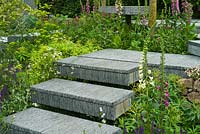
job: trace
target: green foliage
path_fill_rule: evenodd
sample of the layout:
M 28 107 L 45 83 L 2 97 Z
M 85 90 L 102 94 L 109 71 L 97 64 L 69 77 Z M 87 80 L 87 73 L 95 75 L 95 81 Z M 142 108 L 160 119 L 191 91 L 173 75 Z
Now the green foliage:
M 30 10 L 30 9 L 27 5 L 22 2 L 22 0 L 0 0 L 0 31 L 0 35 L 5 35 L 7 33 L 12 33 L 16 31 L 21 31 L 19 30 L 24 29 L 25 23 L 25 18 L 23 17 L 26 12 Z
M 176 81 L 180 78 L 174 75 L 170 75 L 166 76 L 164 72 L 164 48 L 165 47 L 161 46 L 162 50 L 160 71 L 153 71 L 153 73 L 149 70 L 146 64 L 147 62 L 147 57 L 146 59 L 147 51 L 145 46 L 143 54 L 142 62 L 139 67 L 139 78 L 140 78 L 138 87 L 134 90 L 136 91 L 136 96 L 132 103 L 131 109 L 123 116 L 119 120 L 119 125 L 122 129 L 125 127 L 130 134 L 135 132 L 138 128 L 143 127 L 146 133 L 151 133 L 152 131 L 163 130 L 167 133 L 174 133 L 174 131 L 179 132 L 182 126 L 186 131 L 194 127 L 196 132 L 196 126 L 199 122 L 199 112 L 198 107 L 196 107 L 181 96 L 181 88 Z M 185 107 L 185 103 L 189 104 L 190 108 Z M 193 121 L 193 124 L 188 125 L 188 121 Z M 192 105 L 194 109 L 190 112 L 186 111 L 192 108 Z M 162 46 L 164 42 L 162 38 L 160 40 Z M 198 122 L 194 122 L 195 119 Z M 185 108 L 183 111 L 183 107 Z
M 164 51 L 167 53 L 176 53 L 183 54 L 187 53 L 187 44 L 188 40 L 195 38 L 194 30 L 194 25 L 189 25 L 184 22 L 188 20 L 184 20 L 181 19 L 177 20 L 165 19 L 166 23 L 161 23 L 158 28 L 153 28 L 151 29 L 146 26 L 141 24 L 140 18 L 137 19 L 135 23 L 130 26 L 128 26 L 123 22 L 123 18 L 121 19 L 116 16 L 107 16 L 97 13 L 93 13 L 89 15 L 84 15 L 71 21 L 71 22 L 63 28 L 64 32 L 67 36 L 71 37 L 72 41 L 75 42 L 79 39 L 83 44 L 89 40 L 93 40 L 93 42 L 103 48 L 116 48 L 136 50 L 142 50 L 146 39 L 149 37 L 151 41 L 147 44 L 149 51 L 160 52 L 161 48 L 160 42 L 159 38 L 163 38 L 164 44 Z
M 57 41 L 55 38 L 55 41 L 48 44 L 41 45 L 36 47 L 29 42 L 25 42 L 21 43 L 21 42 L 12 43 L 8 46 L 6 50 L 10 56 L 2 58 L 0 63 L 1 67 L 1 76 L 0 74 L 1 80 L 0 87 L 8 86 L 8 94 L 9 94 L 3 102 L 2 109 L 3 113 L 7 115 L 25 109 L 31 105 L 30 101 L 30 94 L 29 87 L 34 84 L 53 78 L 57 76 L 57 72 L 56 71 L 53 63 L 57 60 L 61 58 L 83 54 L 101 49 L 97 46 L 93 45 L 93 43 L 88 41 L 84 46 L 80 44 L 75 44 L 69 40 L 61 41 Z

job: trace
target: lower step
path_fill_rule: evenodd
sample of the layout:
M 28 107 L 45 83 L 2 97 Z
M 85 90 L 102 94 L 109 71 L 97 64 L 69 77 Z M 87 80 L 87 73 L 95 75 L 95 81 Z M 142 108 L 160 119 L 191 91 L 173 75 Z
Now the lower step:
M 133 95 L 133 91 L 122 89 L 104 86 L 89 84 L 80 82 L 58 79 L 54 79 L 32 86 L 31 89 L 33 91 L 32 96 L 32 101 L 37 103 L 42 104 L 53 107 L 63 109 L 93 116 L 98 117 L 103 113 L 105 113 L 105 118 L 110 120 L 114 120 L 121 115 L 127 111 L 131 106 L 131 98 Z
M 4 121 L 8 124 L 8 128 L 9 128 L 7 133 L 12 134 L 106 134 L 121 134 L 121 132 L 120 128 L 108 125 L 90 121 L 78 118 L 65 115 L 48 111 L 36 108 L 31 108 L 24 111 L 6 117 Z
M 188 47 L 188 52 L 191 54 L 198 56 L 200 56 L 200 40 L 191 40 L 190 42 L 189 40 Z

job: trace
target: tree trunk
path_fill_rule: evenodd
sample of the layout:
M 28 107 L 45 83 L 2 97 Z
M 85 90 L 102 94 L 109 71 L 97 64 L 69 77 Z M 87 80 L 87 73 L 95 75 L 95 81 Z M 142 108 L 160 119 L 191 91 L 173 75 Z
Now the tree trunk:
M 122 0 L 123 4 L 123 5 L 128 6 L 132 6 L 133 4 L 133 0 Z M 125 19 L 127 24 L 130 25 L 131 25 L 131 15 L 125 15 Z
M 157 12 L 157 0 L 150 0 L 150 9 L 149 20 L 149 24 L 148 22 L 149 27 L 151 27 L 155 25 L 156 24 Z
M 102 0 L 102 6 L 106 6 L 106 0 Z

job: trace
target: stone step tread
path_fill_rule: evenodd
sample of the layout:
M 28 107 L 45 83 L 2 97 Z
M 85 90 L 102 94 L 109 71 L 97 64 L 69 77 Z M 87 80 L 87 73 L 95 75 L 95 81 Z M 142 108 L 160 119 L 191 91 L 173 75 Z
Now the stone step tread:
M 200 40 L 189 40 L 189 45 L 195 45 L 200 47 Z
M 99 59 L 106 59 L 123 61 L 132 62 L 140 62 L 141 56 L 142 56 L 142 52 L 131 50 L 112 49 L 106 49 L 99 51 L 88 54 L 82 55 L 82 57 L 94 58 L 94 59 L 98 58 Z M 189 55 L 171 54 L 167 54 L 166 52 L 165 57 L 165 65 L 166 67 L 187 68 L 194 67 L 199 65 L 200 63 L 200 58 L 197 56 Z M 161 53 L 152 52 L 148 52 L 147 56 L 148 60 L 148 64 L 153 65 L 159 65 L 160 63 L 160 59 Z
M 148 14 L 149 10 L 149 6 L 122 6 L 122 14 L 127 15 L 138 15 L 139 13 L 142 14 Z M 102 6 L 99 8 L 99 12 L 110 13 L 117 13 L 116 8 L 115 6 Z
M 132 63 L 124 61 L 118 61 L 103 59 L 96 59 L 84 57 L 75 57 L 74 56 L 67 58 L 56 61 L 59 66 L 68 66 L 72 68 L 73 70 L 73 67 L 79 67 L 87 69 L 93 69 L 107 71 L 113 71 L 121 73 L 125 73 L 133 71 L 135 69 L 137 69 L 138 65 L 138 63 Z
M 133 91 L 116 88 L 104 86 L 85 83 L 73 81 L 58 79 L 53 79 L 48 81 L 35 85 L 31 87 L 32 95 L 32 101 L 37 103 L 46 105 L 71 111 L 77 112 L 79 113 L 86 114 L 98 117 L 100 116 L 100 108 L 101 106 L 105 113 L 105 118 L 112 120 L 114 120 L 129 109 L 131 105 L 131 99 L 133 95 Z
M 110 83 L 119 85 L 123 85 L 127 86 L 139 80 L 138 70 L 139 64 L 142 56 L 142 52 L 138 51 L 129 50 L 113 49 L 105 49 L 99 51 L 88 54 L 82 55 L 81 56 L 68 58 L 58 61 L 58 69 L 61 73 L 62 76 L 65 76 L 87 80 L 96 81 L 106 83 Z M 169 54 L 165 54 L 165 73 L 171 73 L 179 75 L 183 77 L 187 77 L 185 71 L 187 68 L 195 67 L 200 65 L 200 57 L 198 56 L 191 55 Z M 158 68 L 160 65 L 160 59 L 161 53 L 151 52 L 147 52 L 148 63 L 149 67 L 154 68 Z
M 121 132 L 120 128 L 104 124 L 102 124 L 100 128 L 100 123 L 94 122 L 87 120 L 74 117 L 44 110 L 36 108 L 30 108 L 28 109 L 23 111 L 9 116 L 4 119 L 4 122 L 8 124 L 9 128 L 8 134 L 20 134 L 24 133 L 39 134 L 83 134 L 84 132 L 87 134 L 100 134 L 104 133 L 111 134 L 120 134 Z
M 197 56 L 200 56 L 200 40 L 190 40 L 188 43 L 188 51 L 189 53 Z M 199 58 L 200 58 L 200 57 L 199 57 Z
M 126 99 L 132 96 L 133 96 L 133 92 L 129 90 L 126 90 L 118 88 L 104 86 L 91 84 L 80 82 L 67 80 L 59 79 L 55 79 L 57 78 L 50 80 L 49 80 L 33 86 L 31 88 L 38 91 L 65 97 L 67 97 L 84 101 L 90 101 L 94 103 L 97 103 L 107 105 L 111 105 L 109 106 L 115 105 L 120 103 Z
M 84 79 L 85 80 L 96 81 L 100 82 L 107 83 L 122 85 L 128 85 L 139 80 L 138 71 L 138 63 L 134 63 L 125 61 L 121 61 L 106 59 L 82 57 L 71 57 L 63 59 L 57 61 L 58 70 L 62 76 L 66 76 L 74 78 Z
M 200 33 L 198 34 L 197 35 L 197 39 L 200 39 Z

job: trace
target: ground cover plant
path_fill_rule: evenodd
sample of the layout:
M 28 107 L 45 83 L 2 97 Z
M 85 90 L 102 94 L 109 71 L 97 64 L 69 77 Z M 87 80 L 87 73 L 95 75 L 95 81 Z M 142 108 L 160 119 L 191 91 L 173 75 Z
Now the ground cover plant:
M 49 17 L 50 13 L 45 10 L 32 10 L 27 5 L 20 3 L 20 0 L 9 0 L 11 1 L 0 0 L 0 3 L 5 3 L 0 5 L 0 12 L 2 20 L 0 23 L 0 36 L 16 34 L 39 33 L 41 34 L 33 40 L 22 40 L 6 44 L 0 44 L 0 98 L 1 116 L 5 116 L 25 109 L 33 105 L 30 101 L 30 86 L 52 78 L 57 77 L 57 73 L 53 64 L 53 62 L 59 59 L 91 52 L 106 48 L 115 48 L 135 50 L 144 50 L 144 55 L 140 70 L 141 78 L 137 87 L 135 88 L 136 96 L 129 111 L 117 121 L 117 125 L 124 129 L 124 133 L 138 133 L 142 131 L 155 133 L 159 131 L 165 131 L 165 133 L 183 132 L 194 134 L 200 132 L 200 105 L 195 103 L 191 103 L 181 95 L 182 87 L 177 81 L 179 77 L 173 75 L 167 76 L 163 73 L 164 61 L 164 53 L 172 53 L 187 54 L 187 41 L 195 37 L 194 31 L 194 25 L 190 25 L 191 13 L 191 5 L 183 6 L 183 12 L 171 14 L 171 10 L 161 12 L 160 18 L 162 23 L 158 26 L 148 27 L 147 22 L 148 16 L 137 16 L 135 22 L 131 25 L 125 25 L 123 16 L 113 15 L 98 13 L 96 8 L 83 8 L 93 4 L 89 3 L 82 7 L 82 15 L 76 17 L 71 19 L 61 15 L 57 15 Z M 146 57 L 148 47 L 148 51 L 163 52 L 160 71 L 148 71 Z M 45 5 L 39 9 L 50 9 L 49 5 Z M 196 73 L 192 76 L 196 77 Z
M 184 88 L 179 81 L 180 77 L 172 74 L 168 75 L 164 74 L 164 51 L 162 52 L 161 61 L 161 65 L 158 71 L 157 69 L 153 70 L 153 71 L 148 69 L 146 56 L 147 52 L 147 47 L 145 47 L 143 52 L 143 56 L 140 65 L 139 72 L 140 79 L 138 85 L 132 89 L 136 92 L 136 97 L 132 102 L 132 106 L 130 110 L 126 114 L 119 118 L 118 124 L 124 131 L 124 133 L 129 134 L 135 133 L 136 134 L 150 134 L 148 133 L 154 134 L 154 133 L 158 134 L 162 134 L 166 133 L 167 134 L 174 133 L 181 134 L 185 133 L 194 134 L 198 134 L 200 131 L 200 119 L 199 112 L 200 104 L 188 101 L 182 94 Z M 195 72 L 197 68 L 192 69 L 188 69 L 188 73 L 195 77 L 200 78 L 199 74 Z

